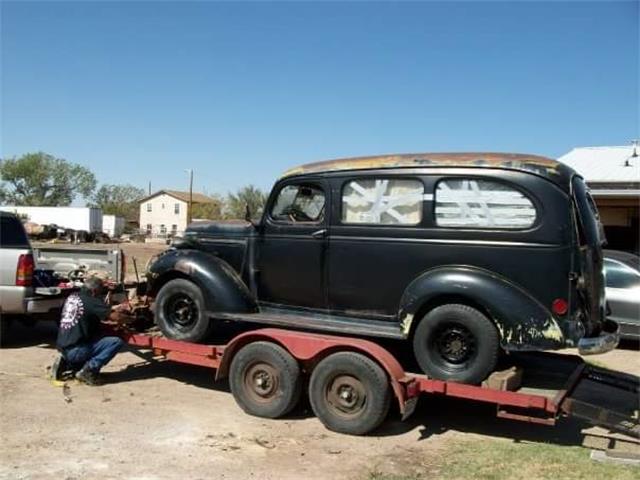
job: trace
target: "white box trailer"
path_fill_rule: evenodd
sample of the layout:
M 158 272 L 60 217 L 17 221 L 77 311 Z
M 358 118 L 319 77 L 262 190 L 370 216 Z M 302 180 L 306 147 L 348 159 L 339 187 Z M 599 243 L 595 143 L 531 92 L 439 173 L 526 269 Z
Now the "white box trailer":
M 0 210 L 14 213 L 22 217 L 26 217 L 28 221 L 42 225 L 47 225 L 54 224 L 67 229 L 82 230 L 89 232 L 102 232 L 102 228 L 103 216 L 100 208 L 86 207 L 43 207 L 21 206 L 0 206 Z
M 125 222 L 125 218 L 113 215 L 109 215 L 103 214 L 102 219 L 102 232 L 105 233 L 111 237 L 119 237 L 124 232 Z

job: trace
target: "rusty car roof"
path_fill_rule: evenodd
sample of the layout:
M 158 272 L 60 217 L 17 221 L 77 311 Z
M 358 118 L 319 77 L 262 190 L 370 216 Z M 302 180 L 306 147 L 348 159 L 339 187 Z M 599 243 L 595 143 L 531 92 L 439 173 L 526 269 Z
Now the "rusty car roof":
M 355 170 L 371 170 L 401 168 L 445 167 L 459 167 L 498 168 L 522 171 L 543 176 L 556 181 L 569 181 L 574 172 L 571 168 L 560 162 L 549 158 L 535 155 L 507 153 L 490 153 L 475 152 L 471 153 L 434 153 L 398 154 L 337 159 L 306 164 L 295 167 L 285 171 L 281 178 L 302 175 Z

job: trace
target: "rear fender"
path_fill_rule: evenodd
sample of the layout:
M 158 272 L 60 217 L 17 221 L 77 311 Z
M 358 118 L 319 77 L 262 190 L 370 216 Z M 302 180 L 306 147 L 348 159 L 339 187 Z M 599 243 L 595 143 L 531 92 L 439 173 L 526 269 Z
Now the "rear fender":
M 198 285 L 202 292 L 205 300 L 205 305 L 208 311 L 235 312 L 250 312 L 258 310 L 256 300 L 235 270 L 222 259 L 198 250 L 188 249 L 175 249 L 167 251 L 158 257 L 149 267 L 147 275 L 151 297 L 155 296 L 163 285 L 168 281 L 174 278 L 184 278 L 193 282 Z
M 533 350 L 562 348 L 566 345 L 564 334 L 551 312 L 539 302 L 513 283 L 502 277 L 486 270 L 464 266 L 447 266 L 430 270 L 417 277 L 407 288 L 402 298 L 398 316 L 405 334 L 409 336 L 421 318 L 431 308 L 444 303 L 461 302 L 481 307 L 491 318 L 500 334 L 501 344 L 506 350 Z

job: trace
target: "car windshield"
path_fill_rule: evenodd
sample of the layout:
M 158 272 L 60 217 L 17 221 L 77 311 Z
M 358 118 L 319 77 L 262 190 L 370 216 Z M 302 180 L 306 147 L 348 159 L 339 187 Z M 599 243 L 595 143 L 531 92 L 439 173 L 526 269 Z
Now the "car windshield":
M 640 272 L 636 271 L 620 262 L 609 258 L 605 258 L 604 262 L 606 285 L 609 288 L 616 288 L 621 289 L 636 288 L 640 287 Z

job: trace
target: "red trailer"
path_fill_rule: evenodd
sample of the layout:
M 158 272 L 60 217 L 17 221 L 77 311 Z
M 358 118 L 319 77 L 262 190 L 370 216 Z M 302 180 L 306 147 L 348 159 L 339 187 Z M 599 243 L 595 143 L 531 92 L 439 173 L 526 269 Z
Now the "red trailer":
M 313 412 L 328 429 L 349 434 L 367 434 L 383 422 L 394 399 L 404 420 L 412 414 L 421 395 L 430 394 L 494 404 L 499 417 L 528 422 L 553 425 L 561 415 L 570 415 L 636 438 L 640 438 L 640 426 L 638 418 L 639 377 L 592 366 L 576 356 L 540 353 L 525 355 L 522 363 L 505 372 L 498 372 L 481 386 L 462 384 L 431 379 L 419 374 L 407 373 L 396 358 L 388 350 L 373 342 L 363 339 L 269 328 L 242 333 L 223 345 L 204 345 L 172 340 L 152 335 L 122 331 L 117 332 L 132 346 L 152 350 L 154 354 L 173 361 L 214 368 L 216 379 L 228 378 L 234 398 L 245 412 L 261 417 L 276 418 L 287 414 L 296 406 L 306 386 Z

